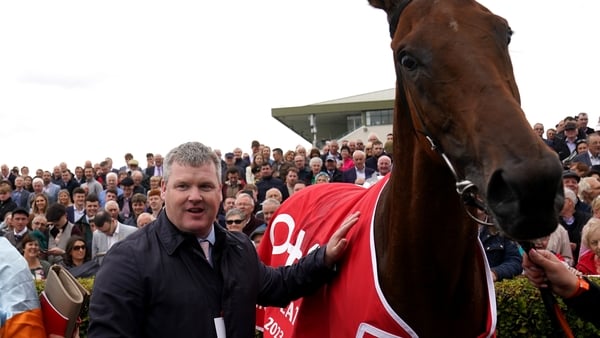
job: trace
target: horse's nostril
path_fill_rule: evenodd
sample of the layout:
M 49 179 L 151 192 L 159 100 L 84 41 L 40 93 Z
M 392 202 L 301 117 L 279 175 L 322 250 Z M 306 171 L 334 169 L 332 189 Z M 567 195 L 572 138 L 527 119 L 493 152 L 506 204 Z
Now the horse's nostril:
M 524 176 L 510 175 L 509 171 L 501 169 L 492 174 L 488 184 L 487 197 L 488 205 L 498 225 L 505 234 L 516 240 L 528 240 L 543 237 L 554 231 L 558 223 L 558 211 L 556 200 L 557 194 L 556 179 L 551 175 L 540 172 L 538 175 L 524 178 Z M 554 213 L 548 213 L 548 210 L 554 210 Z
M 488 202 L 493 208 L 494 213 L 499 213 L 503 214 L 509 212 L 514 211 L 516 206 L 515 204 L 518 204 L 518 197 L 504 179 L 502 170 L 497 170 L 491 176 L 488 187 Z

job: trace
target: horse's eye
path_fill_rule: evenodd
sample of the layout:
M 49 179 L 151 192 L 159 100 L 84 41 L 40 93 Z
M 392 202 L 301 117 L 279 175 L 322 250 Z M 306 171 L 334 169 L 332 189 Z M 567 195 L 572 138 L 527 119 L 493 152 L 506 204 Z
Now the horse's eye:
M 412 71 L 416 69 L 418 65 L 418 62 L 411 56 L 407 54 L 403 54 L 400 58 L 400 64 L 406 69 L 410 71 Z

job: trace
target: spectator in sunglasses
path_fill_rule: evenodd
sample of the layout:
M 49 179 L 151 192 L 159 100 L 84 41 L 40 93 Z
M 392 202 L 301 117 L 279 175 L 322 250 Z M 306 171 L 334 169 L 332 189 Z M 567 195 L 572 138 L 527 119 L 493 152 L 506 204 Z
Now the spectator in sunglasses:
M 229 231 L 237 231 L 241 232 L 245 224 L 246 215 L 245 212 L 237 208 L 233 208 L 228 211 L 226 215 L 226 226 Z

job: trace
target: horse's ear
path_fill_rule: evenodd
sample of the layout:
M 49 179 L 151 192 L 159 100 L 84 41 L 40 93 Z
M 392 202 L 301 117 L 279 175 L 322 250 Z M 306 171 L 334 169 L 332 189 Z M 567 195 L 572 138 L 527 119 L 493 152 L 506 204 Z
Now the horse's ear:
M 382 9 L 387 12 L 389 12 L 389 10 L 392 6 L 392 1 L 380 0 L 368 0 L 371 6 L 372 6 L 376 8 Z

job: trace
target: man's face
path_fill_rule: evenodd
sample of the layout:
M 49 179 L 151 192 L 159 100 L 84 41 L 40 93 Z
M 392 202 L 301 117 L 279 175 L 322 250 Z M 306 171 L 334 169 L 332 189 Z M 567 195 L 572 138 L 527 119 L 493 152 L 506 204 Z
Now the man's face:
M 329 150 L 332 154 L 336 154 L 338 152 L 339 146 L 337 142 L 331 142 L 329 146 Z
M 114 193 L 110 192 L 107 192 L 105 198 L 106 201 L 117 201 L 118 196 Z
M 9 167 L 6 165 L 2 165 L 1 168 L 2 175 L 6 177 L 9 176 Z
M 242 150 L 239 148 L 235 148 L 233 152 L 235 160 L 236 159 L 241 159 L 243 154 Z
M 88 180 L 92 179 L 94 177 L 93 168 L 85 168 L 84 171 L 85 178 Z
M 223 209 L 224 207 L 224 211 L 226 212 L 235 207 L 235 198 L 231 197 L 229 197 L 225 199 Z
M 278 189 L 274 189 L 276 190 L 269 189 L 266 194 L 265 198 L 267 199 L 272 198 L 278 200 L 280 203 L 282 200 L 282 196 Z
M 7 191 L 3 192 L 0 192 L 0 201 L 4 201 L 8 200 L 8 199 L 11 195 L 11 193 Z
M 231 183 L 235 183 L 238 182 L 239 176 L 239 174 L 237 173 L 228 173 L 228 179 Z
M 157 210 L 161 208 L 163 203 L 162 198 L 161 200 L 160 196 L 154 195 L 149 197 L 148 196 L 148 201 L 149 205 L 152 210 Z
M 101 225 L 100 224 L 96 224 L 97 229 L 107 235 L 112 235 L 112 234 L 114 231 L 115 226 L 113 224 L 114 218 L 113 221 L 108 221 Z
M 43 173 L 42 178 L 44 182 L 44 184 L 49 184 L 51 181 L 51 173 L 47 171 L 43 171 L 45 172 Z
M 593 135 L 589 137 L 588 146 L 588 150 L 593 154 L 591 155 L 598 156 L 600 153 L 600 136 Z
M 327 160 L 326 163 L 326 169 L 330 171 L 332 171 L 336 169 L 337 164 L 335 160 Z
M 588 124 L 588 115 L 586 114 L 581 113 L 578 115 L 577 124 L 578 128 L 586 128 Z
M 109 188 L 116 188 L 117 184 L 117 177 L 112 175 L 108 176 L 107 176 L 106 180 L 108 189 Z
M 159 167 L 163 165 L 163 157 L 160 155 L 156 155 L 154 158 L 154 160 L 155 166 L 159 166 Z
M 380 157 L 377 164 L 378 170 L 381 175 L 385 175 L 390 172 L 391 166 L 391 162 L 389 158 L 387 158 L 384 156 L 385 157 Z
M 243 211 L 246 215 L 246 219 L 249 219 L 254 209 L 254 206 L 251 200 L 251 197 L 242 195 L 241 195 L 236 199 L 235 203 L 235 207 Z
M 298 168 L 299 170 L 303 170 L 305 166 L 305 158 L 302 156 L 296 156 L 294 159 L 294 163 L 297 169 Z
M 53 168 L 53 175 L 56 177 L 61 177 L 61 170 L 59 166 L 57 166 Z
M 373 145 L 373 155 L 376 157 L 380 156 L 383 152 L 383 145 L 381 144 L 377 144 Z
M 32 184 L 35 193 L 42 193 L 43 191 L 43 183 L 38 181 Z
M 134 187 L 135 186 L 121 186 L 122 190 L 123 190 L 123 194 L 124 196 L 129 198 L 133 195 Z
M 565 177 L 567 178 L 563 178 L 563 183 L 564 187 L 571 189 L 576 195 L 578 192 L 578 183 L 576 179 L 575 178 Z
M 266 224 L 269 224 L 269 222 L 278 207 L 275 205 L 271 204 L 267 204 L 263 206 L 263 216 Z
M 543 125 L 539 124 L 535 124 L 533 128 L 534 131 L 538 136 L 542 137 L 544 132 L 544 129 Z
M 75 205 L 80 206 L 84 206 L 85 204 L 85 194 L 81 193 L 76 193 L 73 195 L 74 203 Z
M 263 178 L 270 177 L 272 174 L 272 169 L 270 165 L 265 165 L 261 166 L 261 177 Z
M 118 219 L 119 211 L 120 211 L 118 205 L 114 203 L 110 203 L 105 206 L 105 211 L 109 213 L 110 216 L 114 219 Z
M 23 177 L 19 176 L 15 179 L 15 184 L 16 188 L 22 188 L 24 184 L 24 181 Z
M 139 172 L 134 172 L 134 174 L 132 176 L 133 181 L 135 186 L 140 186 L 143 179 L 143 175 L 138 171 Z
M 64 182 L 69 182 L 70 178 L 71 179 L 70 175 L 68 171 L 66 171 L 61 173 L 61 177 Z
M 196 167 L 188 166 L 183 166 L 178 163 L 173 163 L 168 181 L 162 183 L 162 197 L 166 201 L 165 206 L 166 215 L 173 224 L 180 230 L 186 232 L 190 232 L 200 237 L 205 238 L 210 232 L 212 225 L 216 218 L 222 198 L 220 179 L 220 173 L 217 172 L 214 164 L 210 163 Z
M 361 169 L 363 169 L 365 164 L 365 156 L 362 154 L 354 154 L 353 159 L 354 163 L 356 168 Z
M 16 232 L 19 232 L 23 230 L 26 226 L 29 220 L 27 216 L 23 214 L 19 213 L 15 214 L 13 214 L 12 219 L 12 224 Z
M 98 211 L 99 207 L 99 202 L 97 201 L 86 201 L 85 206 L 86 211 L 86 215 L 90 218 L 96 217 L 95 216 Z
M 564 133 L 566 138 L 572 139 L 576 138 L 578 133 L 577 129 L 565 129 Z

